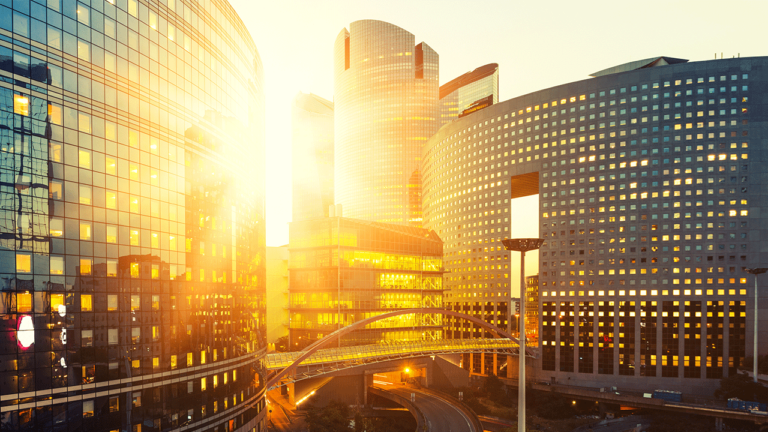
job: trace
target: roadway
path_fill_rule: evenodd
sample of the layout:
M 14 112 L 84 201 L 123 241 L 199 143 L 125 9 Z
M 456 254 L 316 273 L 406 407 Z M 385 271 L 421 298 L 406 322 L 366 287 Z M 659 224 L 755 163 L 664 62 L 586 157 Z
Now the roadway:
M 483 432 L 474 428 L 469 418 L 458 408 L 449 402 L 430 394 L 425 393 L 411 387 L 406 387 L 399 385 L 383 385 L 379 384 L 374 386 L 381 390 L 393 393 L 410 401 L 411 393 L 416 393 L 414 405 L 422 412 L 427 421 L 428 431 L 433 432 Z

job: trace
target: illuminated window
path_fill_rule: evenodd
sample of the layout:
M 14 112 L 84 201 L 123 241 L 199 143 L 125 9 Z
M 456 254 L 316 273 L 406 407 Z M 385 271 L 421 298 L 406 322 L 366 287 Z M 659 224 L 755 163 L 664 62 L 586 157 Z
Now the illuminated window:
M 78 3 L 76 11 L 77 15 L 77 20 L 81 23 L 87 25 L 85 26 L 90 26 L 90 9 L 82 4 Z
M 92 271 L 92 260 L 90 259 L 81 258 L 80 261 L 80 265 L 79 267 L 80 271 L 80 275 L 91 275 Z
M 19 273 L 32 273 L 32 264 L 31 255 L 25 254 L 16 254 L 16 271 Z
M 157 233 L 152 233 L 150 234 L 151 246 L 153 248 L 158 248 L 160 247 L 159 242 L 159 234 Z
M 84 400 L 83 403 L 83 418 L 87 418 L 95 416 L 94 415 L 94 400 Z M 83 331 L 84 334 L 87 331 Z M 86 346 L 90 346 L 92 345 L 88 345 Z
M 14 113 L 25 116 L 29 116 L 29 98 L 26 96 L 18 95 L 14 95 Z
M 64 258 L 60 257 L 50 256 L 50 275 L 64 275 Z
M 55 313 L 59 312 L 59 310 L 60 306 L 64 306 L 65 305 L 65 301 L 64 294 L 51 294 L 51 311 Z
M 187 367 L 189 367 L 193 366 L 193 353 L 189 352 L 191 353 L 187 353 Z
M 201 358 L 201 364 L 205 364 L 206 362 L 206 353 L 203 349 L 203 351 L 201 351 L 200 360 Z
M 139 180 L 139 170 L 138 165 L 132 164 L 130 164 L 129 172 L 129 176 L 130 180 Z
M 84 312 L 89 312 L 93 310 L 93 302 L 92 295 L 90 294 L 82 294 L 81 297 L 81 311 Z
M 110 311 L 117 311 L 118 309 L 118 296 L 116 295 L 111 294 L 107 296 L 108 303 L 107 307 L 108 306 L 107 310 Z
M 84 168 L 89 169 L 91 168 L 91 152 L 86 150 L 79 150 L 78 159 L 80 168 Z
M 129 200 L 130 209 L 129 209 L 131 213 L 139 213 L 139 198 L 134 196 L 131 196 Z
M 63 219 L 51 218 L 50 220 L 49 233 L 51 237 L 59 237 L 63 236 L 64 226 Z
M 116 175 L 116 161 L 114 158 L 106 157 L 105 162 L 105 167 L 106 173 L 112 175 Z
M 150 169 L 150 184 L 155 186 L 159 186 L 159 177 L 158 170 L 154 169 Z
M 141 343 L 140 342 L 141 328 L 139 327 L 132 327 L 131 340 L 133 344 Z
M 138 278 L 139 276 L 139 263 L 130 263 L 130 276 L 133 278 Z
M 80 240 L 91 240 L 92 234 L 92 230 L 91 223 L 89 222 L 80 222 Z
M 170 361 L 170 365 L 171 369 L 176 369 L 177 367 L 177 355 L 171 355 Z
M 109 243 L 116 244 L 117 242 L 118 230 L 116 226 L 107 225 L 106 230 L 106 242 Z
M 176 242 L 176 238 L 174 235 L 170 235 L 169 238 L 169 249 L 172 251 L 176 251 L 177 246 Z
M 111 209 L 117 209 L 117 203 L 116 194 L 115 192 L 107 191 L 106 194 L 106 208 Z
M 207 385 L 206 378 L 201 378 L 201 391 L 205 391 L 207 389 Z
M 16 296 L 16 304 L 18 313 L 31 313 L 33 309 L 32 302 L 33 298 L 31 293 L 18 293 Z
M 131 230 L 129 231 L 130 237 L 130 245 L 133 246 L 139 246 L 140 242 L 139 237 L 139 231 L 137 230 Z
M 85 204 L 89 205 L 91 204 L 92 196 L 92 190 L 90 186 L 80 185 L 79 186 L 79 203 L 81 204 Z
M 50 118 L 50 122 L 57 125 L 63 125 L 63 114 L 61 106 L 53 103 L 48 103 L 48 114 Z M 52 146 L 56 145 L 61 149 L 61 144 L 52 144 Z
M 111 396 L 108 401 L 109 411 L 110 413 L 114 413 L 119 412 L 119 396 Z
M 131 295 L 130 302 L 131 300 L 131 311 L 138 311 L 140 308 L 140 296 L 138 295 Z

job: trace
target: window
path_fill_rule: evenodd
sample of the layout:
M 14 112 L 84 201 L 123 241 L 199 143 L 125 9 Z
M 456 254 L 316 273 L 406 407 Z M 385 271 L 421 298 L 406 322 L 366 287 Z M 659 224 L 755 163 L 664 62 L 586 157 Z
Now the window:
M 116 161 L 115 159 L 110 157 L 106 157 L 105 160 L 105 169 L 106 173 L 112 175 L 116 175 Z
M 118 329 L 116 328 L 112 328 L 108 329 L 108 344 L 111 345 L 117 345 L 118 343 Z
M 136 311 L 140 309 L 140 296 L 138 295 L 131 295 L 131 311 Z
M 130 180 L 139 180 L 139 170 L 138 165 L 132 164 L 130 164 L 129 175 Z
M 140 343 L 140 339 L 141 329 L 140 327 L 133 327 L 131 330 L 131 340 L 133 344 L 135 344 Z
M 170 362 L 170 366 L 172 370 L 177 368 L 177 355 L 171 355 Z
M 84 347 L 92 347 L 93 345 L 93 330 L 82 330 L 81 333 L 81 346 Z
M 119 396 L 111 396 L 108 401 L 109 411 L 110 413 L 114 413 L 119 412 Z
M 78 40 L 77 44 L 77 48 L 78 58 L 82 60 L 90 62 L 90 46 L 91 45 L 86 42 L 79 40 Z
M 139 201 L 138 197 L 132 196 L 131 195 L 129 202 L 130 207 L 129 209 L 131 213 L 139 213 Z
M 130 245 L 133 246 L 139 246 L 139 231 L 137 230 L 130 230 Z
M 89 312 L 93 310 L 93 304 L 92 295 L 90 294 L 82 294 L 81 297 L 81 312 Z
M 49 198 L 56 200 L 63 200 L 63 183 L 58 180 L 51 180 L 49 183 Z
M 31 313 L 33 310 L 33 301 L 31 293 L 18 293 L 16 296 L 16 307 L 18 313 Z
M 64 275 L 64 258 L 62 257 L 50 256 L 50 275 Z
M 92 400 L 84 400 L 83 403 L 83 417 L 85 418 L 89 418 L 94 416 L 94 401 Z
M 29 98 L 26 96 L 18 95 L 14 95 L 14 113 L 25 116 L 29 116 Z
M 90 186 L 83 185 L 79 185 L 79 203 L 81 204 L 85 204 L 89 205 L 91 204 L 92 196 L 92 190 Z
M 82 168 L 90 169 L 91 167 L 91 152 L 86 150 L 79 150 L 78 161 L 79 159 L 79 167 Z
M 107 260 L 107 277 L 117 277 L 117 260 Z
M 92 260 L 90 259 L 86 259 L 82 258 L 80 259 L 79 274 L 82 275 L 91 275 L 92 269 Z
M 62 219 L 54 218 L 50 218 L 49 233 L 51 237 L 59 237 L 63 236 L 64 232 L 64 224 Z
M 31 255 L 25 254 L 16 254 L 16 273 L 32 273 L 32 266 Z
M 118 230 L 116 226 L 113 226 L 110 225 L 106 226 L 106 242 L 116 244 L 117 242 Z
M 77 15 L 77 21 L 87 26 L 90 26 L 90 8 L 89 8 L 79 3 L 78 2 L 76 11 Z
M 80 240 L 91 240 L 92 238 L 92 227 L 90 222 L 82 222 L 81 220 L 80 225 Z
M 131 278 L 139 278 L 140 274 L 139 275 L 140 266 L 139 268 L 139 263 L 130 263 L 130 274 Z
M 107 191 L 106 194 L 106 208 L 111 209 L 117 209 L 117 206 L 116 193 L 111 191 Z
M 118 309 L 118 296 L 113 294 L 111 294 L 107 296 L 108 304 L 108 311 L 117 311 Z

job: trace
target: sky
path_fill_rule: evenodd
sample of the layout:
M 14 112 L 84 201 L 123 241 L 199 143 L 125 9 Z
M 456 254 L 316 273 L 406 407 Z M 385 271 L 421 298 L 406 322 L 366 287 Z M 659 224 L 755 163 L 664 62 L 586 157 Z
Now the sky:
M 338 33 L 352 22 L 363 19 L 376 19 L 394 24 L 414 34 L 416 43 L 425 42 L 440 54 L 440 84 L 479 66 L 490 63 L 499 63 L 500 101 L 557 85 L 589 78 L 588 74 L 619 64 L 662 55 L 698 61 L 710 60 L 722 53 L 724 57 L 768 55 L 764 20 L 768 15 L 768 0 L 626 1 L 563 1 L 399 0 L 374 1 L 370 0 L 229 0 L 251 33 L 263 61 L 265 74 L 266 110 L 267 246 L 280 246 L 288 243 L 288 223 L 291 219 L 291 102 L 298 92 L 313 93 L 333 101 L 333 43 Z

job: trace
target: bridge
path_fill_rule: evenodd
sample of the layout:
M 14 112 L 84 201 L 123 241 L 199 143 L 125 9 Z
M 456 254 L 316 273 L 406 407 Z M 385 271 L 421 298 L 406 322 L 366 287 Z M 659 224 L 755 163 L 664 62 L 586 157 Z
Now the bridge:
M 468 353 L 495 352 L 499 354 L 514 355 L 519 355 L 519 346 L 516 341 L 504 338 L 498 339 L 479 339 L 422 341 L 330 348 L 318 350 L 295 366 L 296 372 L 270 388 L 270 390 L 289 383 L 333 373 L 360 366 L 402 359 L 452 354 Z M 274 353 L 266 355 L 266 366 L 268 370 L 275 371 L 282 370 L 294 364 L 298 358 L 305 353 L 301 352 Z

